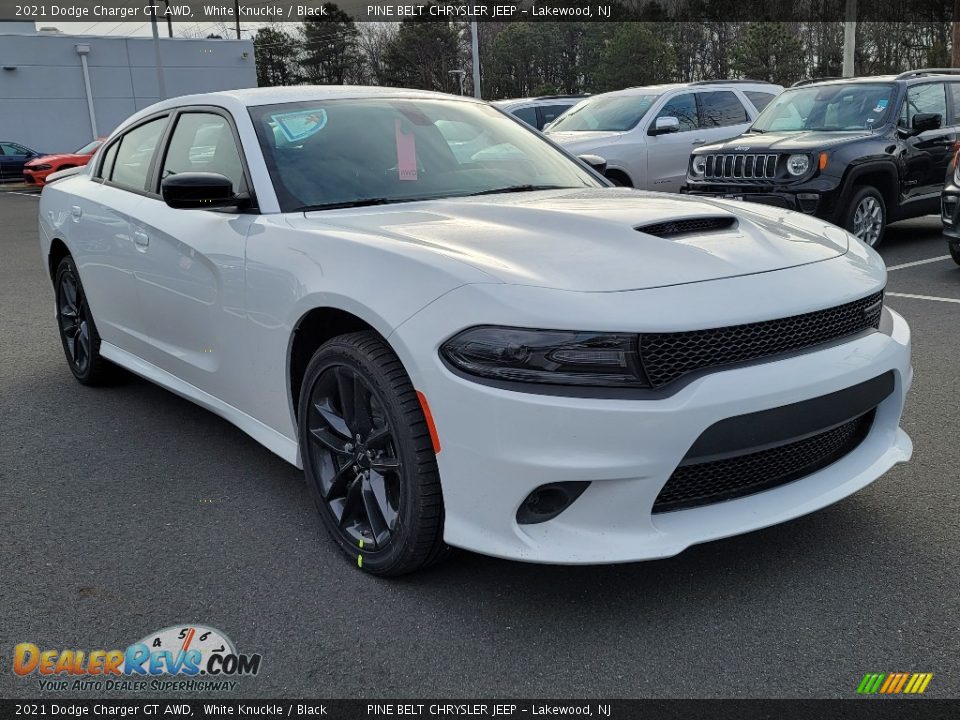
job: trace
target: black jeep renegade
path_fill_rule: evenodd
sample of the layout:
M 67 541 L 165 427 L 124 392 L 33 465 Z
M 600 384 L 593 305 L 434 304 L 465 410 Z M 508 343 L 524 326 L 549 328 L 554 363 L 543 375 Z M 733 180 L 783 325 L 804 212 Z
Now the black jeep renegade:
M 960 70 L 924 69 L 898 75 L 817 81 L 804 81 L 783 92 L 766 107 L 746 133 L 730 141 L 696 149 L 691 156 L 684 192 L 754 201 L 808 213 L 842 226 L 872 246 L 878 245 L 889 222 L 940 212 L 940 196 L 960 125 Z

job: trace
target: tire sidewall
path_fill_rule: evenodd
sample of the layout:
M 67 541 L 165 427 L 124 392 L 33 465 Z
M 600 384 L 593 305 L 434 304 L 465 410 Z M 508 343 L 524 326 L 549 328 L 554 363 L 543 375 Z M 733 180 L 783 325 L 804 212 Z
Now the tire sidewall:
M 888 215 L 886 205 L 882 195 L 875 187 L 867 185 L 861 187 L 854 193 L 850 199 L 846 213 L 844 228 L 852 234 L 854 230 L 853 225 L 857 208 L 864 198 L 870 196 L 877 200 L 881 209 L 883 219 L 881 229 L 876 241 L 871 247 L 875 248 L 878 247 L 884 238 L 888 223 Z
M 61 343 L 68 366 L 73 375 L 82 383 L 89 383 L 93 377 L 100 346 L 100 338 L 97 332 L 82 283 L 75 263 L 69 255 L 61 260 L 56 272 L 54 286 L 57 328 Z M 84 297 L 85 317 L 90 335 L 90 355 L 82 373 L 76 366 L 71 358 L 66 339 L 62 329 L 60 303 L 60 289 L 63 276 L 68 273 L 72 274 L 76 282 L 78 290 Z
M 409 426 L 403 419 L 394 390 L 387 379 L 371 360 L 351 346 L 334 339 L 323 345 L 315 354 L 306 369 L 299 399 L 298 416 L 300 420 L 298 430 L 302 461 L 309 491 L 325 526 L 338 545 L 355 561 L 362 554 L 361 568 L 375 574 L 388 572 L 402 562 L 405 548 L 410 543 L 421 499 L 416 474 L 418 466 L 414 439 Z M 316 479 L 316 471 L 313 464 L 309 438 L 308 409 L 313 389 L 320 376 L 328 369 L 337 366 L 344 366 L 360 374 L 368 381 L 384 410 L 394 434 L 396 451 L 405 470 L 401 478 L 399 517 L 389 545 L 386 549 L 372 552 L 354 545 L 339 529 L 337 521 L 321 494 Z

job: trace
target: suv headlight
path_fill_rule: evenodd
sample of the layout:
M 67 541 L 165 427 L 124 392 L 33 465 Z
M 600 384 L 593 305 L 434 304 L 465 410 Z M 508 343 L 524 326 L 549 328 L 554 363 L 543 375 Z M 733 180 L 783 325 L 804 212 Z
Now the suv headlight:
M 700 156 L 694 156 L 693 158 L 691 167 L 693 176 L 702 176 L 705 174 L 707 162 L 707 158 L 704 154 Z
M 800 176 L 804 174 L 809 170 L 810 164 L 810 159 L 808 155 L 800 154 L 789 155 L 786 165 L 789 174 L 793 176 Z
M 635 334 L 524 329 L 492 326 L 478 326 L 461 332 L 446 342 L 440 349 L 441 356 L 455 368 L 472 375 L 506 381 L 601 387 L 649 387 L 642 369 L 639 356 L 639 336 Z

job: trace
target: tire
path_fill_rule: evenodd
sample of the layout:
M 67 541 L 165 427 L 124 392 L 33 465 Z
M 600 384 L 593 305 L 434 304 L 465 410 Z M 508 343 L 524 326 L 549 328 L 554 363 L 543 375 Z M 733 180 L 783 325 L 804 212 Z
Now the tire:
M 387 577 L 409 573 L 429 566 L 450 554 L 442 539 L 444 518 L 441 486 L 432 439 L 418 396 L 398 358 L 384 341 L 373 332 L 359 332 L 333 338 L 318 349 L 305 370 L 298 409 L 300 446 L 306 481 L 323 522 L 336 544 L 366 573 Z
M 873 186 L 865 185 L 856 190 L 847 204 L 842 226 L 870 246 L 876 248 L 882 241 L 887 225 L 887 212 L 883 198 L 879 191 Z
M 605 174 L 605 177 L 617 187 L 633 187 L 633 185 L 628 177 L 622 172 L 614 170 L 609 172 L 609 174 Z
M 960 265 L 960 245 L 949 243 L 948 246 L 950 255 L 956 264 Z
M 61 341 L 68 365 L 75 378 L 82 384 L 94 386 L 104 384 L 115 377 L 117 368 L 99 354 L 101 340 L 72 256 L 67 256 L 59 263 L 55 276 L 56 318 Z

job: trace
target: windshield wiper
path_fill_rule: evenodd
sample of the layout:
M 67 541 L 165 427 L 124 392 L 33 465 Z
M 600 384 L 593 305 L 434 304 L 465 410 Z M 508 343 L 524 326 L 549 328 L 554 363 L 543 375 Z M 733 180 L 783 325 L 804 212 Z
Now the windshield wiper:
M 355 200 L 302 206 L 295 208 L 293 212 L 305 212 L 321 210 L 363 207 L 410 201 L 414 199 L 402 198 L 391 198 L 379 197 L 377 198 L 363 198 Z
M 576 189 L 567 186 L 551 185 L 541 185 L 523 184 L 474 192 L 466 194 L 466 197 L 506 193 L 529 192 L 533 191 L 559 189 Z

